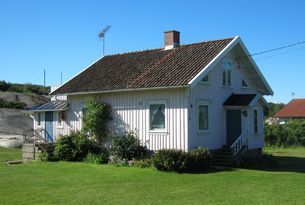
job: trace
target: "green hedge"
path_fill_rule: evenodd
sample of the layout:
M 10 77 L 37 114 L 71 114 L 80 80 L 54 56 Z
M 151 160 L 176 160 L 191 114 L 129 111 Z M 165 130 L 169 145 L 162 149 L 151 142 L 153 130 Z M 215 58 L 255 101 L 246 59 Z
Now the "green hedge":
M 270 125 L 266 124 L 265 127 L 265 141 L 267 145 L 272 146 L 305 146 L 305 120 L 292 120 L 285 124 L 278 124 Z
M 209 152 L 206 148 L 199 147 L 199 148 L 193 150 L 189 152 L 185 152 L 180 150 L 171 149 L 167 149 L 159 150 L 152 158 L 152 162 L 154 167 L 159 170 L 162 171 L 188 172 L 199 172 L 206 171 L 209 169 L 211 162 L 211 156 Z

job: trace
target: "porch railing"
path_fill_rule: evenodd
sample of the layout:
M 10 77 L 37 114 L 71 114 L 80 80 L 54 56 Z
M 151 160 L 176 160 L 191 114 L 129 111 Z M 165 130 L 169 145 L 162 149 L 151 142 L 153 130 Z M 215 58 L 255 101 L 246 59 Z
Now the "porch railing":
M 242 133 L 235 141 L 231 146 L 231 148 L 233 156 L 234 157 L 246 146 L 248 146 L 248 132 L 246 131 Z

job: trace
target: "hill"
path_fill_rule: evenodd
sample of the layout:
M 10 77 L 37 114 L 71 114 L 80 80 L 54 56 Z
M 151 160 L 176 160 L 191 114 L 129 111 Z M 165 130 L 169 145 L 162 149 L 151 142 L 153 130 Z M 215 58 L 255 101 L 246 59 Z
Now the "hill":
M 39 86 L 41 85 L 24 84 L 20 84 L 8 83 L 4 81 L 0 81 L 0 146 L 11 147 L 17 147 L 21 145 L 23 137 L 23 131 L 33 129 L 33 120 L 25 110 L 30 107 L 48 102 L 50 99 L 46 95 L 49 91 L 49 87 Z

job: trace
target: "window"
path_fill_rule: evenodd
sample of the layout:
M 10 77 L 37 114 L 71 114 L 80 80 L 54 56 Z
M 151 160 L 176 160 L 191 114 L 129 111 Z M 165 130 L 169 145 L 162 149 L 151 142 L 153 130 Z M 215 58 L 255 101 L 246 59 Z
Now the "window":
M 155 130 L 165 130 L 165 103 L 151 103 L 149 107 L 149 117 L 150 123 L 149 121 L 150 126 L 150 130 L 154 131 Z
M 201 80 L 202 83 L 209 83 L 209 74 L 208 74 L 204 76 Z
M 83 120 L 86 116 L 88 112 L 88 108 L 82 108 L 82 118 Z
M 226 58 L 224 58 L 222 64 L 222 85 L 225 87 L 230 87 L 232 84 L 232 65 L 233 65 L 231 61 L 232 60 L 230 60 Z
M 209 129 L 209 106 L 208 104 L 204 104 L 200 103 L 199 105 L 198 103 L 198 131 L 208 131 Z
M 42 113 L 38 112 L 38 116 L 37 125 L 40 126 L 41 126 L 41 114 Z
M 64 119 L 64 112 L 58 112 L 58 127 L 62 127 L 62 123 Z
M 243 78 L 242 80 L 242 87 L 247 88 L 249 87 L 245 80 Z
M 253 115 L 254 119 L 254 123 L 253 121 L 254 128 L 254 132 L 255 134 L 258 133 L 258 110 L 256 109 L 254 109 L 254 117 Z

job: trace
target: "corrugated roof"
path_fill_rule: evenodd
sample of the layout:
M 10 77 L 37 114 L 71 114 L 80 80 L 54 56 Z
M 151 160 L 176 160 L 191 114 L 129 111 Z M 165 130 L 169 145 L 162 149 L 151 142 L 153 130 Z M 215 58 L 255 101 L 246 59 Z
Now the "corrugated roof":
M 50 101 L 50 102 L 40 105 L 29 108 L 28 111 L 32 112 L 36 112 L 51 111 L 56 111 L 67 110 L 69 106 L 69 104 L 65 101 Z
M 294 118 L 303 117 L 301 118 L 305 117 L 305 99 L 293 99 L 283 108 L 278 112 L 276 113 L 274 117 L 280 118 L 291 117 L 296 117 Z
M 256 94 L 232 94 L 224 103 L 223 105 L 226 106 L 249 106 L 250 104 L 256 96 Z
M 88 68 L 56 90 L 52 94 L 61 94 L 85 92 L 92 92 L 131 89 L 161 87 L 182 86 L 186 85 L 234 39 L 229 37 L 228 39 L 224 39 L 199 43 L 184 45 L 170 50 L 158 49 L 135 52 L 113 55 L 105 56 Z

